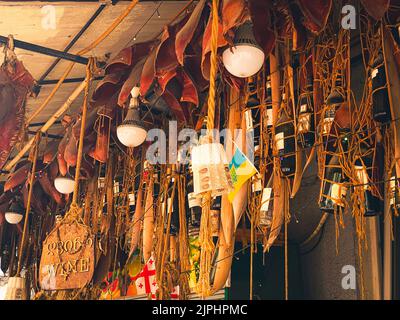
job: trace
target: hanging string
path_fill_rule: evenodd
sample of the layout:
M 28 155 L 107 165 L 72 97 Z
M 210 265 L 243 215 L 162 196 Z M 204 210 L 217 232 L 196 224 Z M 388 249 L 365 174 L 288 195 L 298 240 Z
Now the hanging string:
M 40 140 L 40 133 L 37 133 L 35 139 L 35 144 L 34 149 L 30 152 L 33 152 L 32 159 L 32 165 L 30 178 L 29 183 L 29 188 L 27 201 L 25 215 L 23 231 L 22 236 L 19 253 L 18 262 L 17 272 L 16 274 L 19 278 L 22 267 L 22 257 L 24 252 L 24 248 L 26 240 L 26 235 L 28 231 L 29 217 L 30 210 L 31 206 L 31 201 L 32 197 L 34 180 L 35 176 L 37 158 Z

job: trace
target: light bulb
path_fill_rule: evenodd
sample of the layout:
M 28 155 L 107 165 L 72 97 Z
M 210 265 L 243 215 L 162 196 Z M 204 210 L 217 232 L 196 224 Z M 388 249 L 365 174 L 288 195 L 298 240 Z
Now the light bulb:
M 65 177 L 59 176 L 54 180 L 54 184 L 57 191 L 63 194 L 69 194 L 73 192 L 74 190 L 75 180 L 70 177 Z

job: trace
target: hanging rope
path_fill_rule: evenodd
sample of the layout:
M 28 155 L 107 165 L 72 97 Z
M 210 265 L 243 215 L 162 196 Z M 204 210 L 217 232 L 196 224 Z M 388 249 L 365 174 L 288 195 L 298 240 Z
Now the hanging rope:
M 207 192 L 203 198 L 202 203 L 202 211 L 199 240 L 201 244 L 200 265 L 199 278 L 197 288 L 198 293 L 203 297 L 209 296 L 211 292 L 210 278 L 212 257 L 214 246 L 212 239 L 211 221 L 210 212 L 211 192 Z M 211 40 L 210 77 L 208 103 L 207 126 L 207 131 L 206 142 L 210 143 L 213 141 L 212 132 L 214 127 L 215 111 L 216 86 L 217 62 L 218 21 L 218 0 L 212 0 L 212 27 Z
M 24 224 L 21 242 L 20 247 L 18 260 L 18 264 L 16 276 L 19 278 L 22 267 L 22 259 L 24 251 L 24 248 L 26 240 L 26 235 L 28 230 L 29 218 L 29 214 L 31 206 L 31 200 L 33 191 L 33 187 L 35 175 L 38 152 L 40 140 L 40 133 L 38 133 L 35 138 L 35 146 L 33 150 L 32 149 L 33 155 L 31 152 L 32 160 L 32 165 L 30 178 L 29 183 L 29 188 L 26 208 L 25 215 Z
M 79 140 L 77 160 L 75 176 L 75 182 L 73 196 L 71 205 L 67 215 L 73 218 L 79 218 L 81 210 L 78 206 L 79 185 L 80 173 L 83 151 L 83 145 L 86 123 L 87 113 L 87 109 L 89 90 L 92 74 L 92 68 L 94 65 L 94 59 L 90 58 L 88 63 L 86 67 L 86 80 L 87 80 L 85 89 L 83 105 L 82 110 L 80 134 Z

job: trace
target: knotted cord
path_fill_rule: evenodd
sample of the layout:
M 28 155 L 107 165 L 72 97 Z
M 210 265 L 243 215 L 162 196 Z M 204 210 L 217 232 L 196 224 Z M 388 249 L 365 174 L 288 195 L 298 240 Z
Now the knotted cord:
M 213 251 L 214 251 L 214 244 L 212 238 L 210 208 L 211 202 L 211 192 L 207 192 L 202 199 L 202 212 L 200 226 L 200 233 L 199 238 L 201 245 L 199 278 L 197 286 L 198 293 L 203 297 L 209 296 L 211 293 L 210 277 Z M 213 141 L 212 132 L 214 127 L 215 115 L 216 82 L 216 77 L 218 65 L 217 56 L 218 29 L 219 25 L 218 16 L 218 0 L 212 0 L 212 18 L 211 45 L 210 68 L 209 97 L 208 95 L 207 131 L 207 142 Z

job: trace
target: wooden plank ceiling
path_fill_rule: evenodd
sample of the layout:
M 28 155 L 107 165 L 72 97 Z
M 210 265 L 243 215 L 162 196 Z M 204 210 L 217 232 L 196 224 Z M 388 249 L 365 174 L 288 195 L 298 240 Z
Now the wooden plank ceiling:
M 68 52 L 75 53 L 86 47 L 104 31 L 125 9 L 129 5 L 129 1 L 120 1 L 113 5 L 108 1 L 93 2 L 33 1 L 0 1 L 0 35 L 4 36 L 13 35 L 15 39 L 63 51 L 70 42 L 95 12 L 102 3 L 108 3 L 106 7 Z M 133 10 L 117 28 L 113 31 L 107 39 L 85 56 L 103 57 L 107 55 L 114 56 L 122 49 L 134 43 L 134 41 L 141 42 L 149 40 L 157 36 L 162 30 L 189 1 L 144 1 L 138 3 Z M 20 49 L 15 49 L 17 56 L 36 79 L 40 79 L 56 58 Z M 47 108 L 32 122 L 36 123 L 44 122 L 63 104 L 78 84 L 74 83 L 63 84 Z M 54 85 L 43 85 L 38 98 L 29 98 L 27 104 L 27 116 L 45 100 Z M 55 29 L 44 28 L 42 24 L 44 16 L 49 9 L 43 8 L 49 5 L 53 6 L 55 14 Z M 64 72 L 70 61 L 61 60 L 51 73 L 47 76 L 46 80 L 58 80 Z M 76 64 L 68 78 L 79 78 L 85 76 L 85 65 Z M 83 95 L 82 93 L 67 113 L 77 112 L 82 103 Z M 60 127 L 56 125 L 48 132 L 55 133 L 60 132 Z M 3 59 L 1 50 L 0 59 Z

